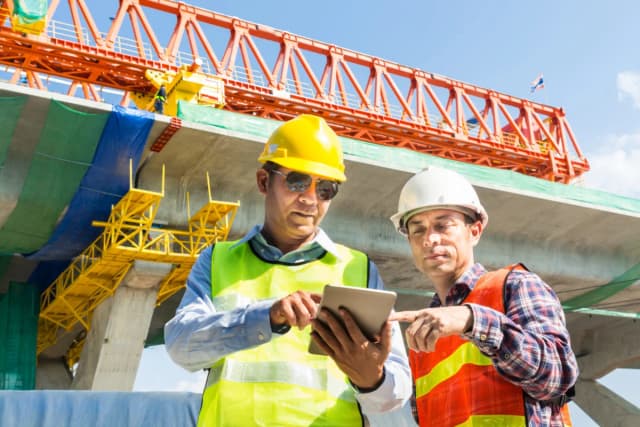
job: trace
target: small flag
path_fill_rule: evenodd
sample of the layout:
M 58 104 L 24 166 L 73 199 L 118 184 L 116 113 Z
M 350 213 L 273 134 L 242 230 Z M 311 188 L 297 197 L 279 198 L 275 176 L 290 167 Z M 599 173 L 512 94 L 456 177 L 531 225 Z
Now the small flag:
M 544 87 L 544 83 L 543 74 L 541 73 L 538 77 L 531 82 L 530 91 L 530 93 L 533 93 L 539 89 L 545 88 Z

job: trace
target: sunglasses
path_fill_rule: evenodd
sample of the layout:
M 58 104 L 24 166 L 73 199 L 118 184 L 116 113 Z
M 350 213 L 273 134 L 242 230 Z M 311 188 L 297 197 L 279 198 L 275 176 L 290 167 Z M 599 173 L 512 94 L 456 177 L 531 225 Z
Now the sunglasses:
M 304 193 L 311 185 L 313 179 L 310 175 L 294 171 L 292 171 L 286 174 L 276 169 L 269 171 L 284 177 L 289 191 L 297 193 Z M 338 192 L 339 187 L 339 183 L 335 181 L 323 179 L 318 179 L 316 182 L 316 193 L 319 199 L 326 201 L 330 200 L 335 197 Z

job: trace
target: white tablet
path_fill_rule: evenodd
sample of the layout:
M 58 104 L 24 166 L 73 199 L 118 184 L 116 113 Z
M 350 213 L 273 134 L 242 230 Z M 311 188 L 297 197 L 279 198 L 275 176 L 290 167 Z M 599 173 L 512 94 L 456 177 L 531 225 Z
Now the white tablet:
M 343 307 L 349 311 L 363 332 L 365 336 L 371 339 L 378 334 L 381 328 L 388 318 L 394 306 L 397 297 L 395 292 L 339 285 L 326 285 L 323 292 L 322 299 L 318 309 L 327 308 L 340 319 L 339 308 Z M 326 353 L 311 339 L 309 350 L 310 353 L 323 355 Z

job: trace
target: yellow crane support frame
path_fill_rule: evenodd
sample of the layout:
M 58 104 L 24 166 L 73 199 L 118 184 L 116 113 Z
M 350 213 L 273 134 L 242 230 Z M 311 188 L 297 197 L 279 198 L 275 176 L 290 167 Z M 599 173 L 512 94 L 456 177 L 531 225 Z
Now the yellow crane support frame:
M 181 230 L 152 227 L 160 203 L 164 196 L 164 167 L 162 174 L 162 189 L 160 193 L 133 188 L 133 176 L 130 164 L 130 190 L 113 208 L 106 222 L 93 221 L 93 225 L 104 227 L 104 231 L 92 244 L 73 260 L 70 266 L 41 294 L 37 347 L 38 354 L 56 343 L 63 331 L 68 331 L 79 323 L 86 333 L 90 328 L 91 316 L 96 307 L 114 293 L 136 260 L 175 264 L 173 269 L 160 284 L 157 299 L 159 305 L 184 286 L 188 275 L 200 252 L 215 242 L 226 240 L 240 203 L 212 200 L 210 180 L 207 173 L 208 202 L 188 220 L 187 229 Z M 71 345 L 67 353 L 67 362 L 70 367 L 78 360 L 84 341 L 84 335 Z
M 197 60 L 193 65 L 183 65 L 175 72 L 171 71 L 165 72 L 149 69 L 145 71 L 145 76 L 156 89 L 156 93 L 145 93 L 133 92 L 131 98 L 138 108 L 149 111 L 154 111 L 154 102 L 157 91 L 164 84 L 166 92 L 166 99 L 164 105 L 164 115 L 178 117 L 178 103 L 182 101 L 219 108 L 223 108 L 225 104 L 224 80 L 218 76 L 206 74 L 200 71 L 201 61 Z

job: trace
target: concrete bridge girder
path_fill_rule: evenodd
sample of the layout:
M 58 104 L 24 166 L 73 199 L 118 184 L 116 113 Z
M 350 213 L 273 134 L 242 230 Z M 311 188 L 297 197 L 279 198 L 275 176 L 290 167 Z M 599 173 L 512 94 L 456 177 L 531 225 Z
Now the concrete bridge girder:
M 601 213 L 594 219 L 592 210 L 541 198 L 479 187 L 479 193 L 490 215 L 489 225 L 477 250 L 477 259 L 492 268 L 520 261 L 545 278 L 559 278 L 570 287 L 584 287 L 605 283 L 617 274 L 631 267 L 640 256 L 640 250 L 625 252 L 629 247 L 612 248 L 601 244 L 604 235 L 617 234 L 610 241 L 623 234 L 615 224 Z M 234 222 L 232 236 L 238 236 L 263 219 L 262 197 L 256 190 L 255 171 L 259 166 L 257 158 L 263 143 L 251 139 L 228 135 L 196 137 L 190 132 L 182 134 L 184 127 L 173 137 L 181 140 L 167 145 L 164 150 L 148 160 L 140 171 L 138 179 L 140 187 L 156 191 L 161 164 L 177 164 L 167 168 L 166 195 L 156 219 L 169 224 L 179 224 L 185 221 L 186 195 L 189 191 L 192 209 L 204 203 L 207 197 L 205 182 L 206 171 L 212 175 L 213 197 L 220 200 L 241 200 L 241 206 Z M 389 256 L 405 261 L 401 268 L 414 269 L 407 244 L 402 236 L 395 232 L 388 218 L 395 212 L 398 196 L 404 182 L 411 176 L 410 172 L 380 167 L 368 161 L 347 161 L 348 181 L 343 185 L 322 225 L 331 236 L 340 236 L 341 242 L 364 250 L 373 255 Z M 601 224 L 598 231 L 581 223 L 591 224 L 594 220 L 612 224 Z M 523 212 L 520 216 L 505 212 Z M 594 233 L 601 235 L 591 237 L 584 235 Z M 591 233 L 578 232 L 579 227 Z
M 640 334 L 640 321 L 633 319 L 618 319 L 604 323 L 597 319 L 583 315 L 577 315 L 569 321 L 569 328 L 576 330 L 572 335 L 572 345 L 577 356 L 582 380 L 594 380 L 603 376 L 618 368 L 623 368 L 640 364 L 640 349 L 637 338 Z
M 576 385 L 576 395 L 573 401 L 600 426 L 615 427 L 637 427 L 640 423 L 640 409 L 598 382 L 593 380 L 584 380 L 580 379 Z

